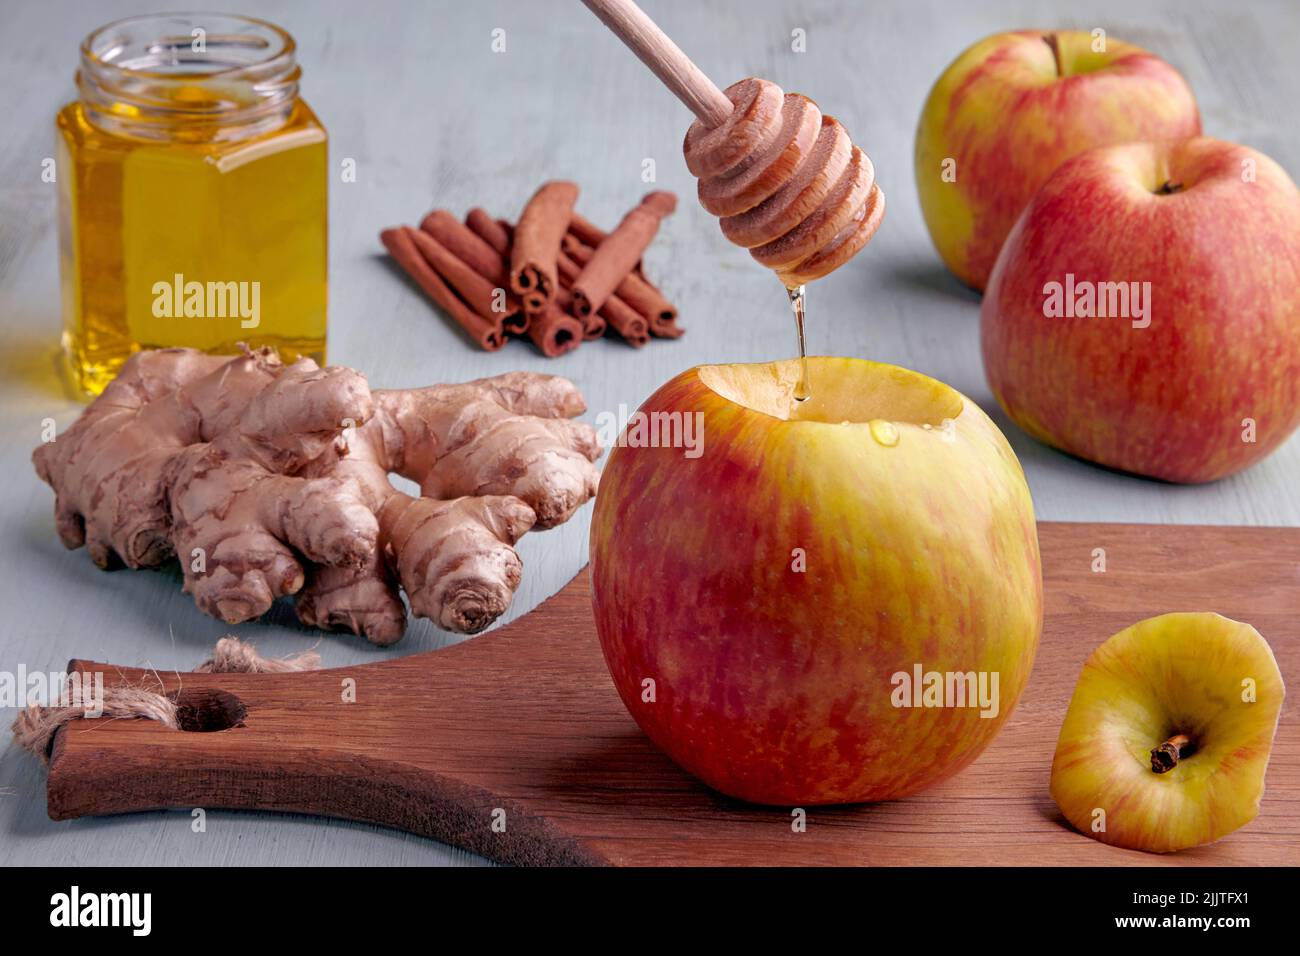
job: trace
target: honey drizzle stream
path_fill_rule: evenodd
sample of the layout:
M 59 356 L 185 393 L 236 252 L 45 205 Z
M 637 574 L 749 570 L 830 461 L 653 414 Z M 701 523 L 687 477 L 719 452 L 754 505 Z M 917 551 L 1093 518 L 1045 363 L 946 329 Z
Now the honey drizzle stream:
M 786 291 L 793 311 L 797 332 L 800 367 L 800 377 L 795 387 L 793 395 L 796 401 L 803 402 L 810 398 L 812 393 L 809 379 L 805 330 L 806 293 L 804 284 L 794 287 L 787 287 Z

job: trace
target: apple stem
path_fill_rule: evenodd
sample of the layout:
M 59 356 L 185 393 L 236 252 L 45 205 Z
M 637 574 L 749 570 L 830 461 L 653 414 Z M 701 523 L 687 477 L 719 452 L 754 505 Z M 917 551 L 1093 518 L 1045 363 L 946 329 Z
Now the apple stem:
M 1165 181 L 1157 191 L 1157 195 L 1171 195 L 1181 191 L 1183 187 L 1182 183 L 1174 181 Z
M 1189 737 L 1184 734 L 1176 734 L 1151 751 L 1151 768 L 1154 773 L 1161 774 L 1172 770 L 1178 763 L 1181 757 L 1188 755 L 1195 749 Z
M 1058 35 L 1053 33 L 1044 35 L 1043 39 L 1052 51 L 1058 77 L 1063 77 L 1065 74 L 1062 63 L 1060 47 Z

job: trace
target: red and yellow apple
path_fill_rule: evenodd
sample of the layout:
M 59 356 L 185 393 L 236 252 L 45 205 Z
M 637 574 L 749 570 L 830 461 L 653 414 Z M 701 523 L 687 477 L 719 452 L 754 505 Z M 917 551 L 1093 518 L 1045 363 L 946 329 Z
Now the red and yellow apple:
M 604 468 L 591 531 L 592 608 L 613 683 L 633 717 L 654 743 L 684 768 L 724 794 L 760 804 L 807 805 L 886 800 L 907 795 L 951 776 L 975 759 L 1002 726 L 1028 680 L 1042 626 L 1041 566 L 1031 498 L 1018 462 L 1000 431 L 976 405 L 948 386 L 903 368 L 848 358 L 812 358 L 810 362 L 811 399 L 795 401 L 798 362 L 697 367 L 671 380 L 645 401 Z M 703 441 L 687 450 L 662 437 L 686 426 Z
M 1285 692 L 1283 680 L 1269 645 L 1253 627 L 1212 613 L 1170 613 L 1139 622 L 1108 639 L 1086 660 L 1061 729 L 1051 773 L 1050 793 L 1069 822 L 1085 834 L 1111 845 L 1155 852 L 1170 852 L 1212 842 L 1250 822 L 1258 813 L 1269 756 Z
M 1279 165 L 1254 150 L 1207 137 L 1172 144 L 1133 144 L 1090 151 L 1063 165 L 1034 197 L 1004 245 L 981 307 L 982 354 L 990 388 L 1010 417 L 1029 434 L 1066 452 L 1113 468 L 1176 482 L 1205 482 L 1239 471 L 1269 454 L 1300 424 L 1300 192 Z
M 990 36 L 967 49 L 946 69 L 930 92 L 920 117 L 915 146 L 915 170 L 922 209 L 934 244 L 951 272 L 978 291 L 984 289 L 1001 245 L 1027 202 L 1062 162 L 1090 148 L 1134 141 L 1180 139 L 1201 134 L 1200 117 L 1193 94 L 1179 73 L 1165 61 L 1131 44 L 1081 31 L 1020 31 Z

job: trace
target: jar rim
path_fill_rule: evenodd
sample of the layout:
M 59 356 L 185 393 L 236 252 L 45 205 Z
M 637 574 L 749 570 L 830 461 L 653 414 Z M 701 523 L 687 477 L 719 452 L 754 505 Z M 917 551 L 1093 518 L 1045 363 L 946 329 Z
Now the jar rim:
M 203 142 L 245 139 L 274 129 L 286 122 L 297 100 L 301 72 L 296 59 L 296 43 L 285 29 L 260 18 L 224 13 L 163 13 L 138 15 L 117 20 L 93 30 L 83 41 L 76 83 L 89 120 L 97 126 L 117 134 L 141 138 Z
M 280 66 L 286 71 L 292 70 L 295 64 L 296 42 L 286 30 L 267 20 L 239 14 L 219 13 L 173 12 L 140 14 L 118 19 L 98 27 L 85 37 L 80 46 L 81 64 L 102 76 L 132 77 L 142 79 L 208 81 L 221 82 L 268 74 L 274 75 Z M 168 21 L 184 21 L 196 24 L 201 20 L 256 27 L 278 42 L 278 47 L 267 43 L 272 52 L 248 62 L 196 70 L 150 69 L 115 62 L 97 47 L 114 34 L 152 22 L 160 25 Z M 113 49 L 121 49 L 120 42 Z

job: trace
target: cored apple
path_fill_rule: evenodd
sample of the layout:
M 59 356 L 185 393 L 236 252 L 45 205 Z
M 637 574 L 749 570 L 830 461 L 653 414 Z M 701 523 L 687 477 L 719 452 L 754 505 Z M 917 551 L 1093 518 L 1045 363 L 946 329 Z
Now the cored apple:
M 1062 727 L 1051 771 L 1051 794 L 1065 816 L 1078 830 L 1103 842 L 1132 849 L 1166 853 L 1212 842 L 1252 821 L 1258 813 L 1270 751 L 1286 689 L 1270 646 L 1252 626 L 1211 613 L 1172 613 L 1144 620 L 1112 636 L 1089 657 L 1079 678 Z
M 1191 90 L 1174 67 L 1145 50 L 1098 33 L 1064 30 L 1009 32 L 988 37 L 967 49 L 945 70 L 929 94 L 920 119 L 915 146 L 915 171 L 923 213 L 933 242 L 947 266 L 961 281 L 983 291 L 1002 243 L 1027 202 L 1062 162 L 1090 148 L 1133 141 L 1189 138 L 1201 134 L 1199 113 Z
M 1031 202 L 1002 249 L 981 309 L 983 362 L 991 389 L 1011 418 L 1031 435 L 1066 452 L 1117 469 L 1176 482 L 1204 482 L 1237 472 L 1268 455 L 1300 424 L 1300 192 L 1277 163 L 1249 148 L 1205 137 L 1174 144 L 1132 144 L 1089 151 L 1060 167 Z
M 947 385 L 906 369 L 848 358 L 810 358 L 811 399 L 795 401 L 798 362 L 696 367 L 664 385 L 640 407 L 605 466 L 593 517 L 591 563 L 594 615 L 605 659 L 621 699 L 649 738 L 681 766 L 723 794 L 760 804 L 807 805 L 886 800 L 911 794 L 953 775 L 979 756 L 1005 722 L 1029 677 L 1042 625 L 1041 567 L 1032 504 L 1020 465 L 999 430 L 975 404 Z M 703 441 L 687 446 L 672 437 L 688 431 Z

